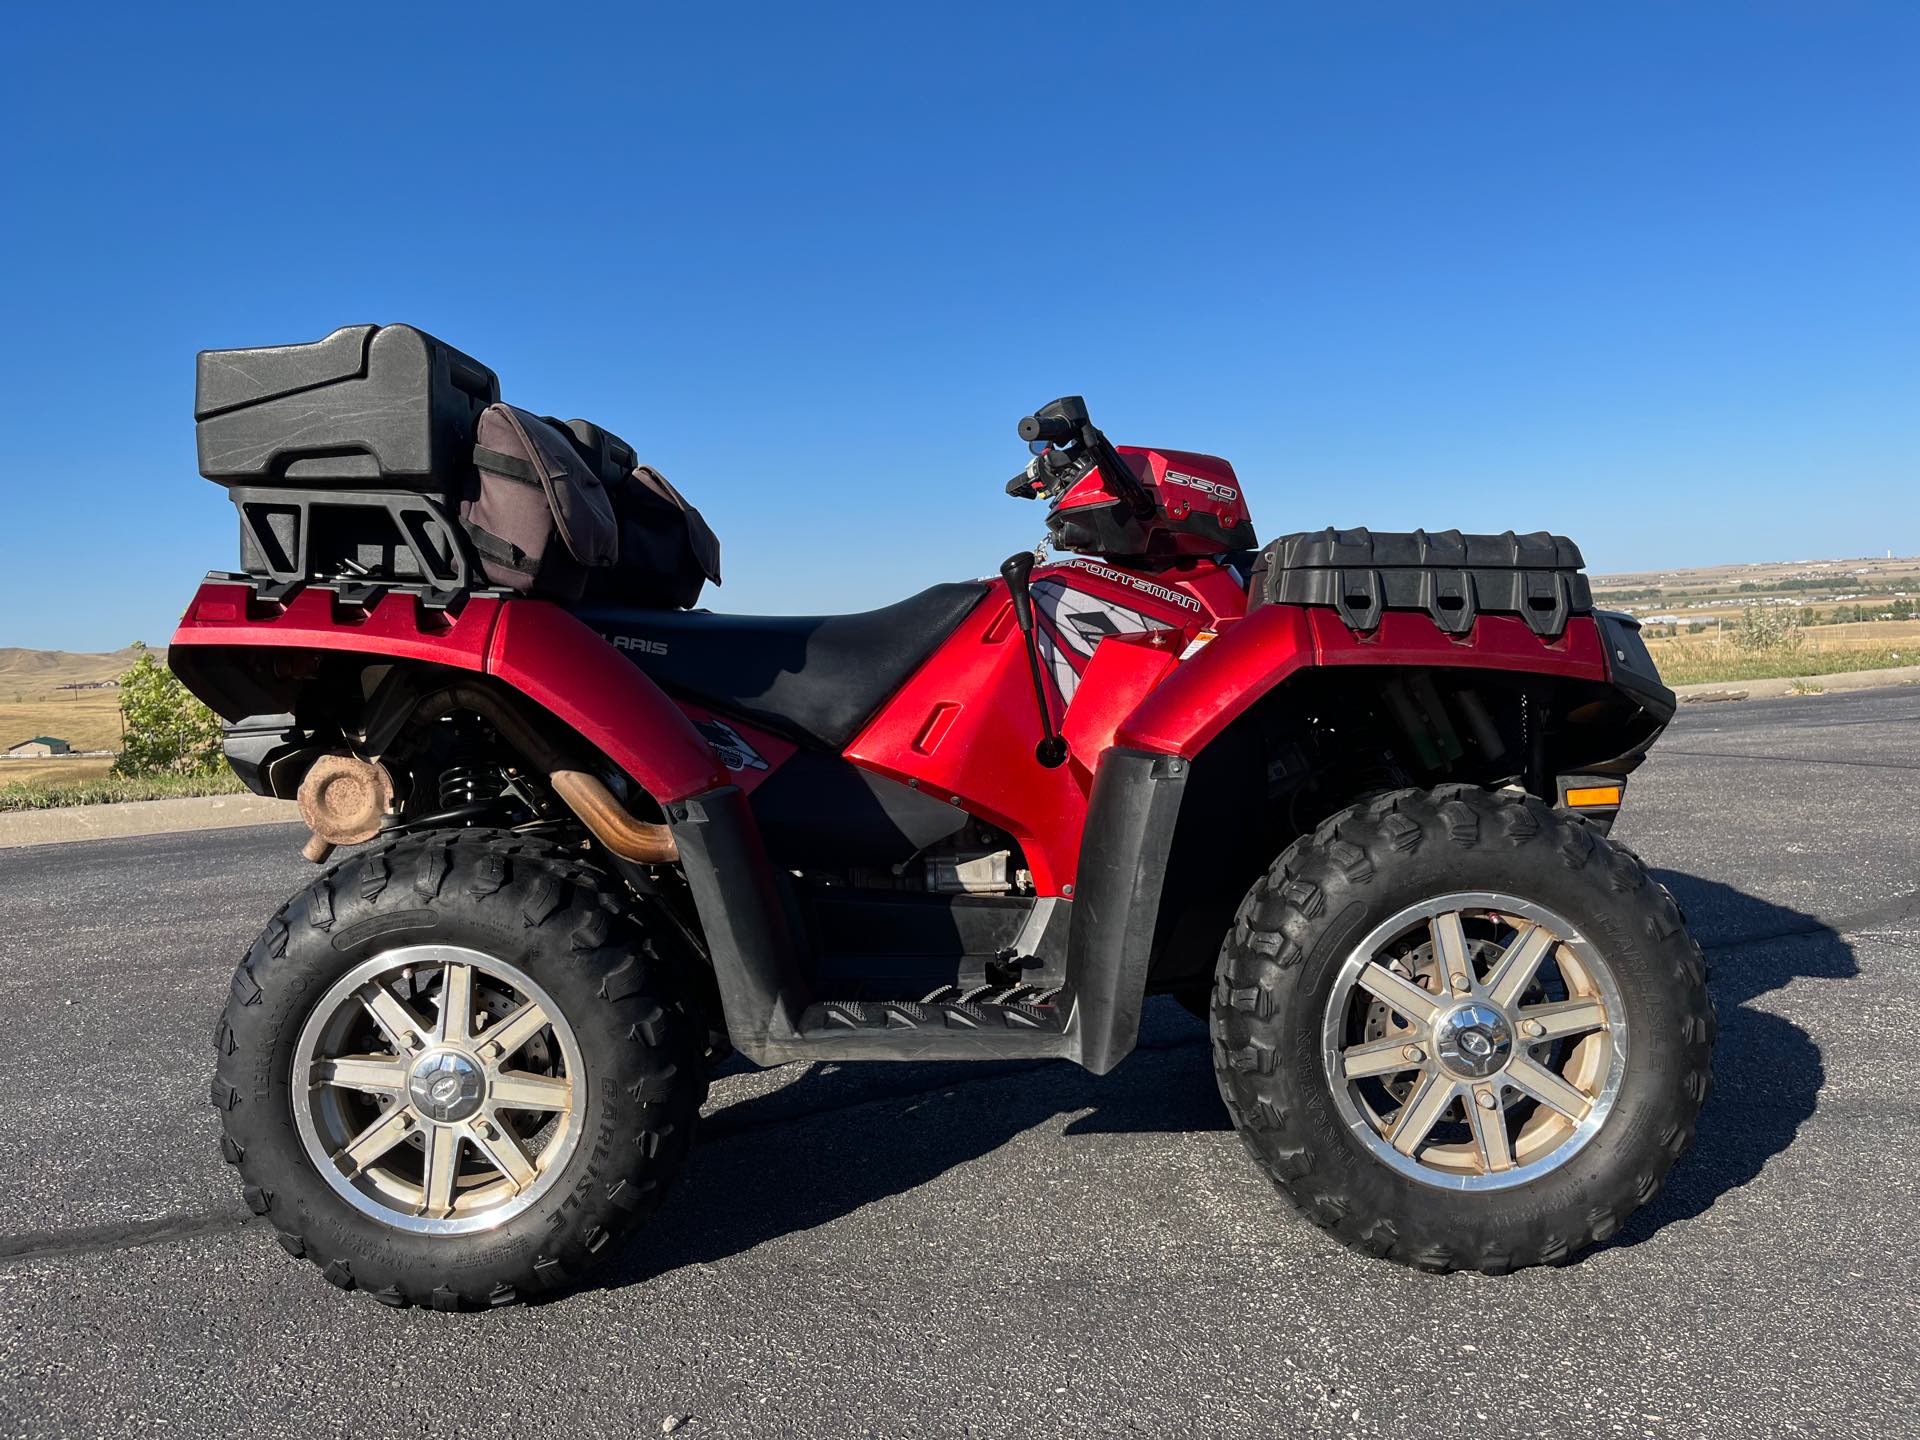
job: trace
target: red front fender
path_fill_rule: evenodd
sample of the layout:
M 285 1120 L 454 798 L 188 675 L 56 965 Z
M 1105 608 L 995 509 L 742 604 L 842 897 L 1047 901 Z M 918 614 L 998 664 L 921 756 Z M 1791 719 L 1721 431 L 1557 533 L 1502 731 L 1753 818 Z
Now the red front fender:
M 1300 669 L 1317 666 L 1441 667 L 1497 670 L 1606 682 L 1609 675 L 1597 628 L 1590 616 L 1575 616 L 1558 639 L 1544 640 L 1516 616 L 1481 615 L 1466 636 L 1449 636 L 1424 613 L 1387 611 L 1376 630 L 1358 635 L 1330 611 L 1289 605 L 1266 605 L 1230 628 L 1148 695 L 1117 730 L 1115 745 L 1192 758 L 1244 710 Z
M 283 604 L 261 602 L 245 583 L 208 581 L 197 591 L 170 645 L 194 650 L 232 648 L 341 653 L 424 662 L 495 677 L 601 750 L 662 805 L 729 783 L 729 774 L 683 713 L 644 675 L 590 628 L 560 607 L 541 601 L 472 597 L 455 616 L 425 609 L 406 593 L 389 592 L 364 607 L 340 605 L 329 591 L 305 588 Z

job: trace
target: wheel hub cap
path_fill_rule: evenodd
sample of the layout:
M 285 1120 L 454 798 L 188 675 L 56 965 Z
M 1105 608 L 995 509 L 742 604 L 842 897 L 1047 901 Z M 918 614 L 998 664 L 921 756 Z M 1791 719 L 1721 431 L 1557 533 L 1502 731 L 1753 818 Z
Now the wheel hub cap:
M 1418 1182 L 1449 1190 L 1497 1190 L 1522 1185 L 1563 1165 L 1598 1133 L 1613 1107 L 1628 1060 L 1629 1040 L 1619 985 L 1602 950 L 1561 915 L 1521 897 L 1489 891 L 1456 891 L 1417 902 L 1388 917 L 1357 942 L 1335 975 L 1322 1023 L 1322 1054 L 1336 1112 L 1364 1149 L 1393 1170 Z
M 484 1083 L 481 1068 L 472 1059 L 457 1050 L 429 1051 L 413 1066 L 409 1079 L 409 1094 L 416 1107 L 432 1120 L 443 1122 L 455 1122 L 467 1119 L 480 1109 L 484 1095 Z
M 556 1001 L 527 973 L 508 959 L 452 945 L 418 945 L 387 950 L 345 971 L 322 993 L 295 1040 L 290 1079 L 293 1119 L 308 1160 L 335 1193 L 360 1212 L 398 1230 L 430 1235 L 471 1234 L 494 1229 L 524 1212 L 557 1184 L 581 1138 L 589 1083 L 577 1036 Z
M 1441 1061 L 1452 1071 L 1468 1078 L 1484 1078 L 1503 1068 L 1512 1052 L 1513 1034 L 1508 1022 L 1498 1011 L 1484 1004 L 1472 1003 L 1459 1007 L 1442 1018 L 1436 1027 L 1435 1046 Z

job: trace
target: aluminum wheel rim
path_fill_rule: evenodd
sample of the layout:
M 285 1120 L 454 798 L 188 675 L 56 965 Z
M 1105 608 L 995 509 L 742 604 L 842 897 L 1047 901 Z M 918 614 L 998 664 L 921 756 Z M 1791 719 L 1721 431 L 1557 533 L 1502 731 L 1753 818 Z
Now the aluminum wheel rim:
M 424 944 L 385 951 L 342 975 L 317 1002 L 296 1040 L 289 1083 L 295 1124 L 309 1158 L 334 1191 L 361 1212 L 397 1229 L 424 1234 L 466 1234 L 495 1229 L 536 1202 L 556 1182 L 579 1141 L 587 1097 L 587 1078 L 574 1031 L 553 999 L 518 966 L 468 948 Z
M 1323 1065 L 1341 1119 L 1375 1157 L 1403 1175 L 1436 1188 L 1464 1191 L 1505 1189 L 1530 1182 L 1566 1164 L 1599 1132 L 1615 1104 L 1628 1060 L 1628 1034 L 1617 980 L 1598 948 L 1563 917 L 1545 907 L 1497 892 L 1454 892 L 1407 907 L 1375 928 L 1348 954 L 1335 980 L 1323 1020 Z

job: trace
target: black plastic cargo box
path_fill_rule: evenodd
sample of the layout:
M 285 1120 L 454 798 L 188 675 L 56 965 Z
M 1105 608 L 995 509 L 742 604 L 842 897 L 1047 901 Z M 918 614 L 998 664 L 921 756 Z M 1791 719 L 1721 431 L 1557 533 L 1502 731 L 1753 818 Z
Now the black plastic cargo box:
M 500 396 L 496 375 L 479 361 L 408 325 L 342 327 L 324 339 L 310 344 L 199 352 L 195 409 L 200 470 L 206 477 L 227 485 L 406 489 L 450 499 L 469 470 L 477 416 Z
M 1453 531 L 1377 532 L 1361 529 L 1294 533 L 1268 544 L 1255 562 L 1250 589 L 1250 609 L 1269 602 L 1333 608 L 1354 631 L 1373 631 L 1386 610 L 1422 611 L 1447 633 L 1466 634 L 1480 614 L 1518 615 L 1540 636 L 1557 639 L 1572 616 L 1592 613 L 1591 593 L 1580 551 L 1570 539 L 1546 533 L 1477 535 Z

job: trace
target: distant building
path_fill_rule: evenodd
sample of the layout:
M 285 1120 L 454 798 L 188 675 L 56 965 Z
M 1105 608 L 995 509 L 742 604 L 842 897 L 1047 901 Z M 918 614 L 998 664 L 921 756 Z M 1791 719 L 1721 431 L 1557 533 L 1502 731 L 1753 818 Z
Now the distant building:
M 71 754 L 70 742 L 55 737 L 39 736 L 20 742 L 5 751 L 4 756 L 8 758 L 43 758 Z

